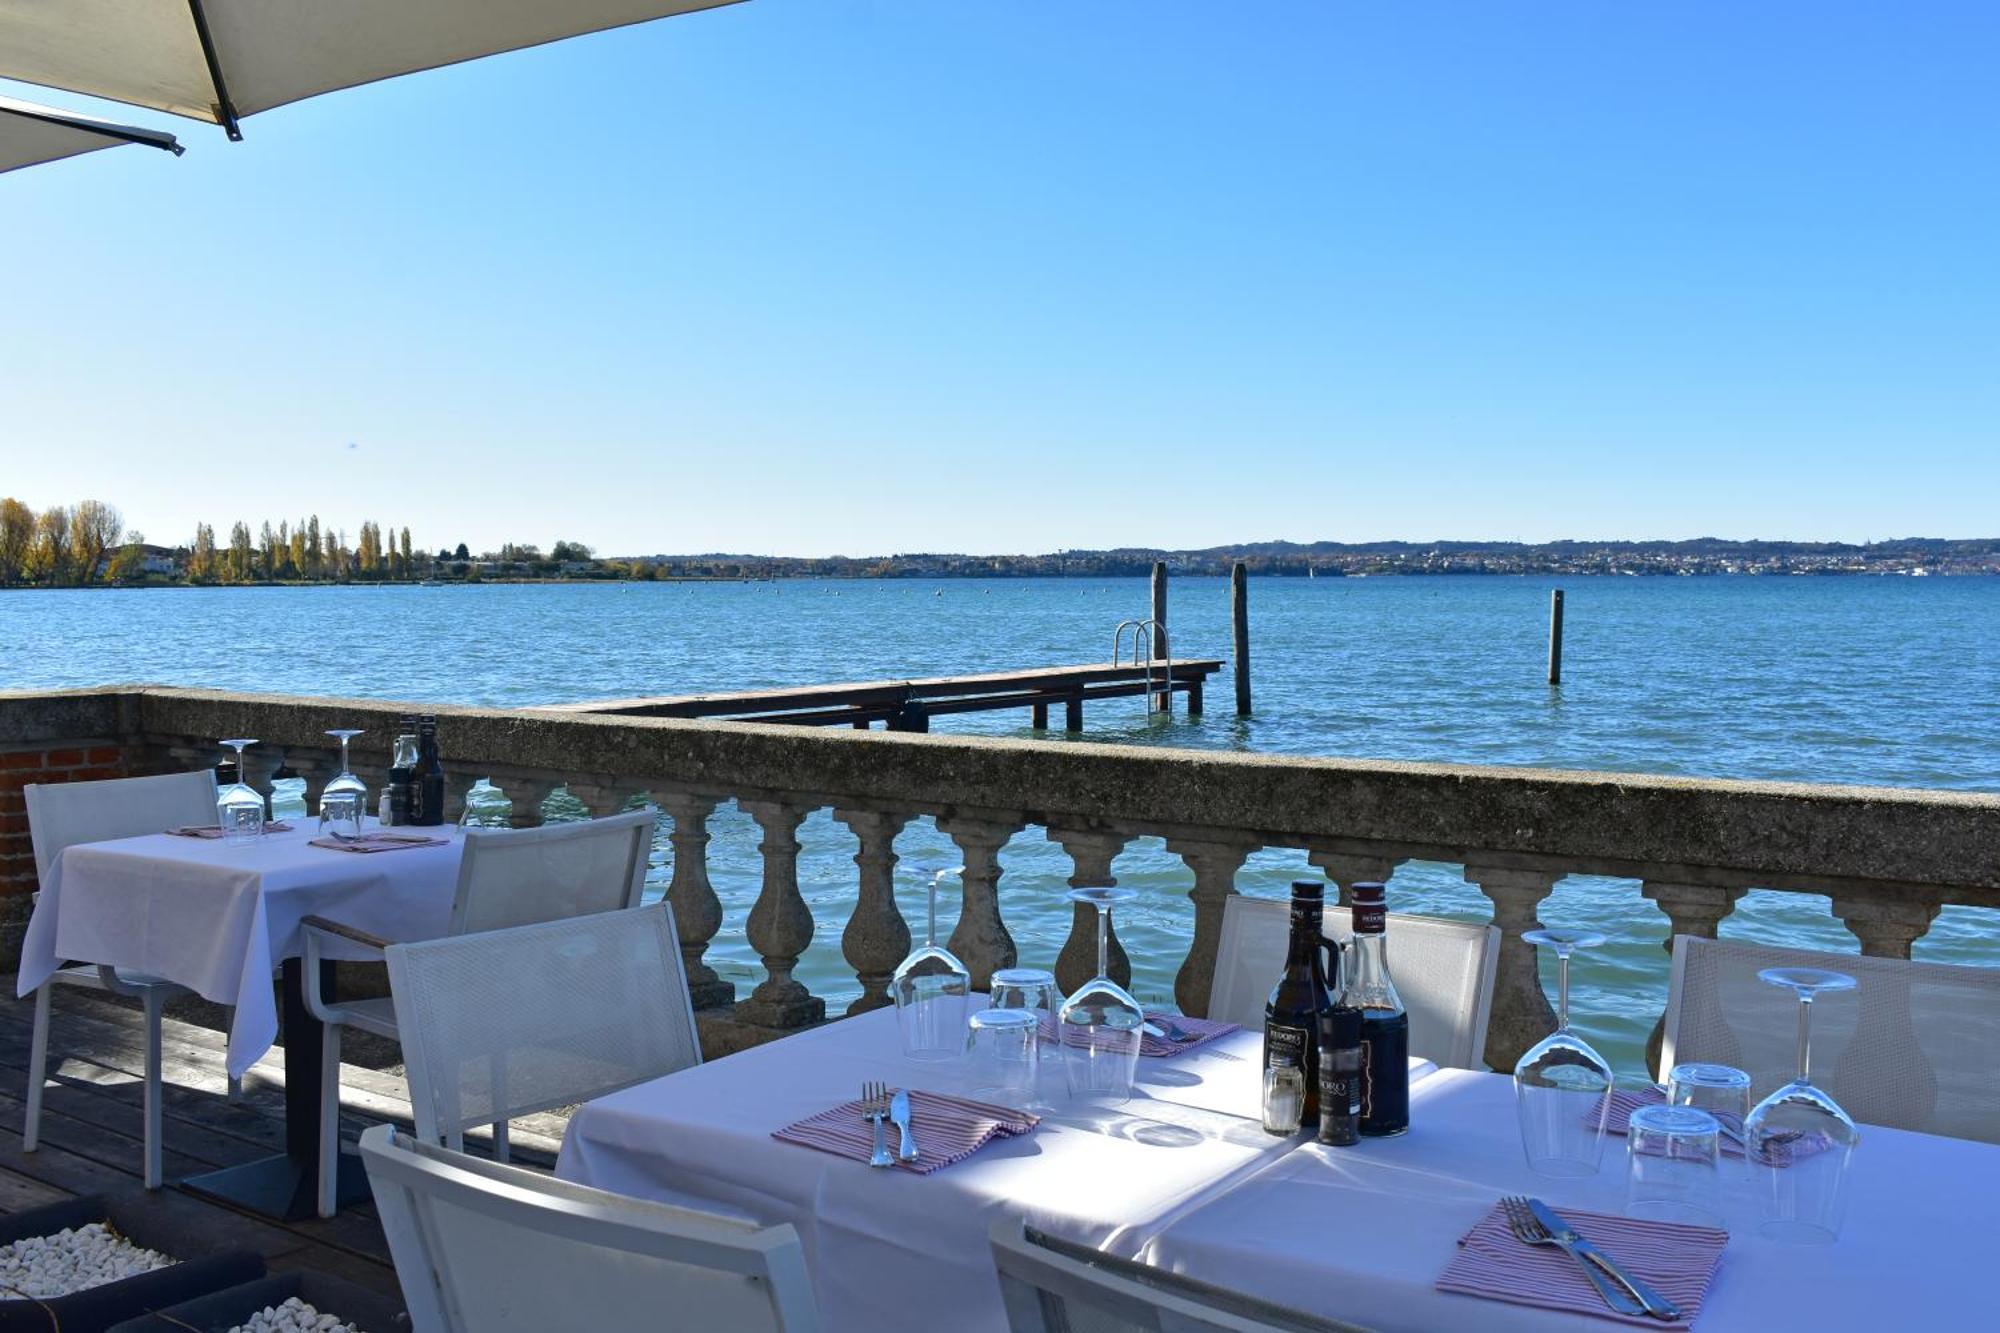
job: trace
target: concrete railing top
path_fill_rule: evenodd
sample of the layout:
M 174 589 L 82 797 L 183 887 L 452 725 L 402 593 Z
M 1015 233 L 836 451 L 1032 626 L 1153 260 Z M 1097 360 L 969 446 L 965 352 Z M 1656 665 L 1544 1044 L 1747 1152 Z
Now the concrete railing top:
M 356 753 L 386 752 L 395 718 L 410 711 L 436 712 L 447 764 L 492 764 L 734 795 L 804 795 L 824 803 L 973 816 L 992 811 L 1042 824 L 1116 827 L 1172 835 L 1238 831 L 1263 843 L 1418 859 L 1559 867 L 1565 872 L 1832 892 L 1847 882 L 1936 893 L 1964 902 L 2000 907 L 2000 794 L 1739 781 L 1648 775 L 1290 756 L 957 736 L 826 730 L 749 723 L 590 715 L 552 708 L 482 709 L 130 685 L 87 690 L 0 692 L 0 747 L 71 738 L 255 736 L 270 746 L 325 748 L 328 727 L 370 727 Z

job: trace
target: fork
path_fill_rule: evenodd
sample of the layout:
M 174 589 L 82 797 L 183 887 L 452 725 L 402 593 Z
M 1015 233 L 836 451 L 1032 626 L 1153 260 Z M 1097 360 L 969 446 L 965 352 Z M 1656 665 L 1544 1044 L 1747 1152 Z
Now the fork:
M 1638 1316 L 1644 1313 L 1641 1307 L 1634 1301 L 1590 1260 L 1550 1233 L 1530 1211 L 1526 1199 L 1518 1196 L 1506 1196 L 1501 1201 L 1509 1230 L 1518 1241 L 1533 1246 L 1551 1246 L 1562 1249 L 1576 1262 L 1608 1305 L 1616 1312 L 1630 1316 Z
M 861 1098 L 861 1115 L 872 1123 L 874 1128 L 874 1144 L 869 1163 L 870 1167 L 889 1167 L 895 1165 L 896 1159 L 887 1146 L 885 1126 L 889 1112 L 890 1093 L 884 1083 L 873 1081 L 864 1082 Z

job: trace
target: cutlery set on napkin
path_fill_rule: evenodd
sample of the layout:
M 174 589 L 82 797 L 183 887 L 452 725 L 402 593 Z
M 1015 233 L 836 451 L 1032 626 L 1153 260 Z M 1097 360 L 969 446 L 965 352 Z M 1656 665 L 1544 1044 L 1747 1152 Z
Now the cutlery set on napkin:
M 219 825 L 183 825 L 169 828 L 165 831 L 171 835 L 207 839 L 221 839 L 226 835 Z M 284 821 L 267 821 L 262 828 L 262 832 L 266 834 L 288 832 L 294 827 L 289 823 Z
M 863 1096 L 775 1130 L 772 1137 L 882 1167 L 894 1167 L 924 1175 L 965 1159 L 996 1138 L 1022 1135 L 1031 1132 L 1041 1119 L 1032 1113 L 925 1090 L 890 1089 L 880 1083 L 863 1084 Z M 899 1141 L 895 1150 L 888 1148 L 886 1126 L 895 1126 Z
M 337 835 L 309 839 L 310 846 L 348 852 L 371 853 L 449 844 L 450 839 L 422 834 L 375 830 L 356 837 Z

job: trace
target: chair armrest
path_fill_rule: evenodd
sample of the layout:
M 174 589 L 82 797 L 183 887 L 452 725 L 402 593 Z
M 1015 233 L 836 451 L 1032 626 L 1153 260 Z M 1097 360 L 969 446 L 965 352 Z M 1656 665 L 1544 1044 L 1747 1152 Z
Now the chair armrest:
M 322 976 L 323 948 L 322 940 L 332 937 L 381 957 L 389 942 L 350 925 L 315 915 L 302 918 L 304 976 L 302 980 L 303 1000 L 313 1017 L 323 1023 L 338 1023 L 337 1001 L 330 992 L 331 978 Z M 322 984 L 329 986 L 329 992 L 322 993 Z
M 309 931 L 316 930 L 331 934 L 353 943 L 378 951 L 384 951 L 392 942 L 347 924 L 316 915 L 308 915 L 301 920 L 301 927 Z

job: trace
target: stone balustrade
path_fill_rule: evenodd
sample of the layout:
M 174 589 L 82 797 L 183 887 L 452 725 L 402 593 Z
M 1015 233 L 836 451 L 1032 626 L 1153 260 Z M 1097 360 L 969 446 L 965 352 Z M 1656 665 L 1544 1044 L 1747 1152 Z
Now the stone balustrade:
M 725 1050 L 824 1020 L 827 1005 L 794 975 L 814 937 L 835 939 L 860 988 L 848 1014 L 888 1004 L 888 979 L 912 940 L 893 893 L 896 839 L 914 819 L 930 817 L 964 862 L 953 948 L 980 984 L 1017 958 L 1006 920 L 1004 848 L 1018 831 L 1039 826 L 1068 856 L 1071 886 L 1114 884 L 1113 859 L 1136 838 L 1157 837 L 1190 871 L 1191 922 L 1173 993 L 1190 1014 L 1206 1007 L 1223 911 L 1244 861 L 1259 848 L 1297 848 L 1338 887 L 1390 877 L 1406 861 L 1454 863 L 1488 901 L 1503 939 L 1486 1059 L 1505 1069 L 1552 1025 L 1533 950 L 1521 938 L 1561 879 L 1580 874 L 1628 880 L 1663 913 L 1659 934 L 1712 935 L 1750 888 L 1823 895 L 1867 955 L 1905 957 L 1945 904 L 2000 910 L 2000 796 L 1226 753 L 615 716 L 556 710 L 435 709 L 457 799 L 474 776 L 490 776 L 515 798 L 517 821 L 533 822 L 544 805 L 603 814 L 650 799 L 670 824 L 671 869 L 667 892 L 710 1051 Z M 368 727 L 353 764 L 372 787 L 382 784 L 399 705 L 131 686 L 93 690 L 0 693 L 0 924 L 17 944 L 34 878 L 19 790 L 22 782 L 163 771 L 218 762 L 217 736 L 256 735 L 252 779 L 304 775 L 314 793 L 338 766 L 328 727 Z M 745 928 L 764 975 L 744 996 L 703 961 L 725 918 L 710 878 L 710 818 L 731 802 L 756 821 L 762 883 Z M 822 808 L 855 836 L 856 896 L 846 921 L 817 921 L 799 885 L 800 826 Z M 1056 966 L 1068 988 L 1095 969 L 1095 914 L 1082 910 Z M 1114 942 L 1113 973 L 1130 966 Z

